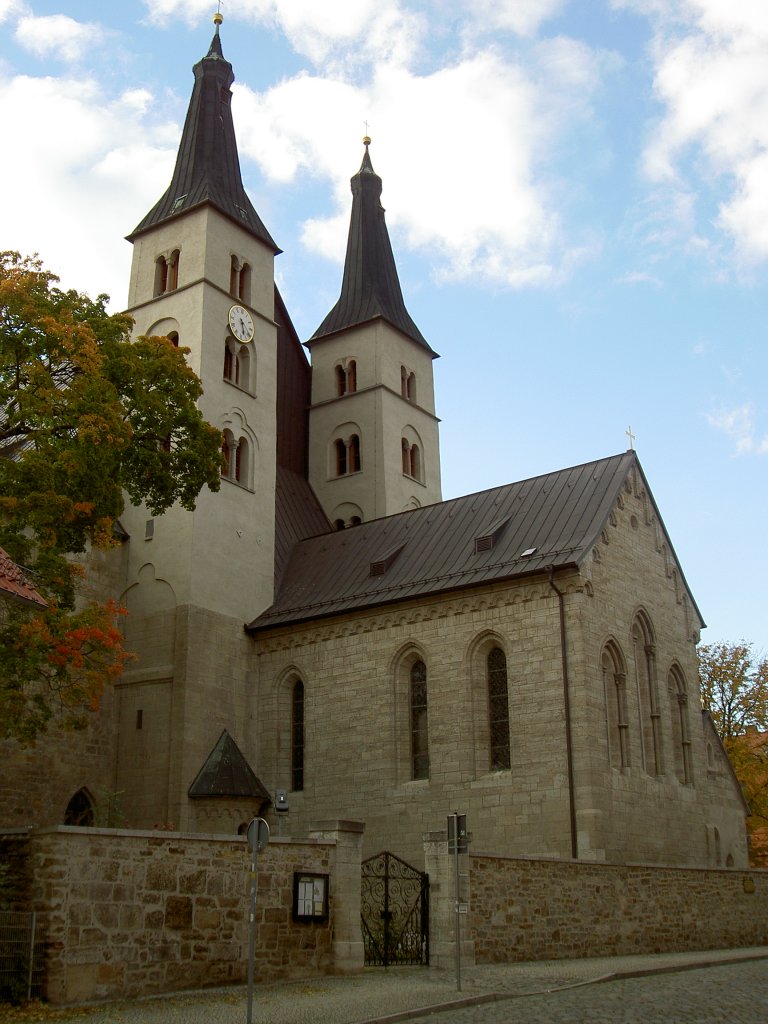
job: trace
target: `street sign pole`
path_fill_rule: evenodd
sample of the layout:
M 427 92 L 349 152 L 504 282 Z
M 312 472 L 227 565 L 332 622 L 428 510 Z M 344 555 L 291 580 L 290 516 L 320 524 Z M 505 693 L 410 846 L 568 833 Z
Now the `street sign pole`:
M 249 922 L 248 964 L 247 973 L 248 996 L 247 1001 L 247 1024 L 253 1024 L 253 997 L 254 975 L 257 885 L 258 873 L 258 851 L 269 842 L 269 826 L 263 818 L 253 818 L 247 829 L 247 838 L 251 851 Z
M 454 849 L 455 883 L 455 944 L 456 978 L 457 991 L 461 991 L 461 935 L 460 922 L 461 918 L 460 911 L 460 882 L 459 859 L 458 824 L 458 815 L 453 815 L 456 825 Z
M 466 815 L 455 812 L 447 816 L 448 851 L 454 858 L 455 892 L 455 954 L 457 990 L 461 992 L 461 939 L 460 916 L 462 912 L 466 912 L 466 908 L 460 901 L 460 883 L 459 854 L 468 852 L 468 836 L 466 822 Z

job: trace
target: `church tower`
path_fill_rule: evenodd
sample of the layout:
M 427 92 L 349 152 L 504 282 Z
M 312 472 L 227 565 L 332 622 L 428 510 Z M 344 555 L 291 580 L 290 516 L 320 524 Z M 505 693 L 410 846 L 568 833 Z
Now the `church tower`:
M 163 335 L 189 350 L 188 361 L 202 382 L 201 412 L 223 432 L 225 466 L 219 493 L 203 490 L 192 513 L 177 506 L 154 520 L 144 507 L 127 507 L 122 523 L 128 535 L 125 591 L 127 646 L 138 655 L 118 688 L 119 742 L 115 788 L 128 795 L 127 817 L 137 826 L 165 820 L 179 827 L 195 827 L 187 789 L 224 728 L 241 744 L 247 728 L 248 647 L 242 624 L 271 603 L 274 589 L 277 355 L 275 312 L 274 257 L 279 251 L 243 188 L 231 109 L 232 65 L 224 59 L 219 33 L 221 15 L 215 15 L 216 30 L 208 52 L 194 67 L 194 86 L 171 183 L 164 195 L 128 237 L 134 246 L 129 299 L 136 335 Z
M 338 528 L 441 501 L 438 424 L 435 412 L 432 360 L 437 357 L 406 310 L 381 204 L 382 180 L 373 169 L 369 152 L 370 139 L 366 137 L 362 165 L 351 181 L 353 203 L 340 299 L 308 342 L 312 360 L 312 388 L 309 467 L 310 482 L 331 522 Z

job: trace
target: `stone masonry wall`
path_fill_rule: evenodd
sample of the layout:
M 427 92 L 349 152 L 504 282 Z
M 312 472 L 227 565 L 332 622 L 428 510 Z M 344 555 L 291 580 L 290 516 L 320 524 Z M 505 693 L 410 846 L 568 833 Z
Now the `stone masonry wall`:
M 54 1003 L 68 1003 L 244 982 L 247 971 L 250 852 L 244 838 L 58 827 L 29 834 L 27 850 L 33 878 L 33 908 L 41 915 L 47 946 L 47 998 Z M 319 975 L 335 969 L 333 944 L 334 926 L 359 917 L 359 891 L 356 906 L 344 906 L 351 899 L 345 879 L 336 887 L 336 843 L 334 839 L 294 841 L 276 838 L 259 854 L 255 980 Z M 327 921 L 299 923 L 292 920 L 293 874 L 296 870 L 329 875 L 330 909 Z
M 476 962 L 506 962 L 544 958 L 568 958 L 765 945 L 768 941 L 768 872 L 627 865 L 469 856 L 470 924 Z
M 569 835 L 558 610 L 552 589 L 541 583 L 502 585 L 420 601 L 324 622 L 285 628 L 257 640 L 259 686 L 257 774 L 269 791 L 291 788 L 290 691 L 297 677 L 305 684 L 305 756 L 303 790 L 291 792 L 288 827 L 302 833 L 310 819 L 348 817 L 365 822 L 364 855 L 369 857 L 386 848 L 419 868 L 423 860 L 422 833 L 444 826 L 446 813 L 455 809 L 468 813 L 479 849 L 521 855 L 567 856 Z M 491 644 L 502 645 L 507 655 L 510 713 L 511 769 L 491 771 L 488 742 L 485 658 Z M 409 670 L 416 657 L 426 663 L 429 710 L 429 778 L 413 780 L 410 761 Z

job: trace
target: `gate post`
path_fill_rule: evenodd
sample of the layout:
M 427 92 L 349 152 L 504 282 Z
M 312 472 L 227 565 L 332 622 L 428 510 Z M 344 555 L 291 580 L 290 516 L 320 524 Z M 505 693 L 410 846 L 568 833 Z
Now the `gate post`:
M 362 822 L 344 820 L 310 823 L 309 836 L 336 843 L 332 861 L 331 889 L 333 928 L 333 973 L 349 973 L 363 970 L 364 963 L 364 951 L 360 925 L 362 843 L 365 826 Z
M 455 869 L 453 857 L 448 853 L 446 830 L 425 832 L 422 837 L 424 847 L 425 867 L 430 879 L 429 925 L 430 931 L 430 964 L 438 967 L 452 969 L 456 962 L 455 921 Z M 469 933 L 471 918 L 470 912 L 462 917 L 461 928 L 461 960 L 463 965 L 470 966 L 475 964 L 474 942 Z M 470 903 L 470 896 L 467 857 L 462 855 L 460 881 L 462 902 Z

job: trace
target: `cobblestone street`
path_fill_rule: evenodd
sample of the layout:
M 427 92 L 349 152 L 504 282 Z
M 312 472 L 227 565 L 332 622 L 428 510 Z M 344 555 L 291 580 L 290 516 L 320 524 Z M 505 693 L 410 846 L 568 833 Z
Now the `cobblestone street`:
M 258 984 L 254 991 L 253 1024 L 393 1024 L 406 1020 L 415 1024 L 726 1024 L 766 1024 L 768 1020 L 768 947 L 746 949 L 470 966 L 462 972 L 462 992 L 457 991 L 454 971 L 434 968 L 369 968 L 357 975 Z M 68 1024 L 246 1024 L 247 992 L 244 986 L 66 1008 L 34 1004 L 16 1010 L 0 1004 L 0 1022 L 54 1022 Z
M 766 1024 L 768 1020 L 768 962 L 752 962 L 597 983 L 546 994 L 515 998 L 412 1018 L 410 1024 L 727 1024 Z

